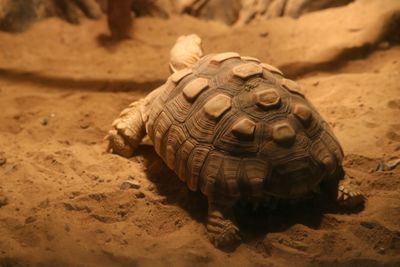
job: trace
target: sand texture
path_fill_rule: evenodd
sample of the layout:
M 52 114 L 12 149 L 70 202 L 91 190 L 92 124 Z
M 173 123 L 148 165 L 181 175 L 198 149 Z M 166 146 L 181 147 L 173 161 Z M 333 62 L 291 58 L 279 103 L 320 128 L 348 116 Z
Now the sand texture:
M 223 24 L 186 17 L 173 17 L 169 19 L 143 18 L 135 20 L 134 39 L 115 45 L 103 35 L 107 33 L 106 20 L 94 21 L 85 20 L 81 26 L 74 26 L 57 19 L 48 19 L 34 25 L 26 32 L 18 34 L 0 33 L 0 266 L 400 266 L 400 166 L 391 170 L 376 171 L 378 165 L 400 157 L 400 15 L 400 0 L 361 0 L 347 6 L 311 13 L 298 19 L 280 18 L 232 29 Z M 106 153 L 103 139 L 115 117 L 131 102 L 144 96 L 163 82 L 168 76 L 169 51 L 179 34 L 198 33 L 203 39 L 206 52 L 236 51 L 244 55 L 258 57 L 263 61 L 280 67 L 289 77 L 297 80 L 308 97 L 332 126 L 346 153 L 345 165 L 349 175 L 368 198 L 365 209 L 353 215 L 324 209 L 324 203 L 312 202 L 278 211 L 268 215 L 257 213 L 244 214 L 239 218 L 245 240 L 236 250 L 227 252 L 216 249 L 208 241 L 204 225 L 206 218 L 206 199 L 199 194 L 190 192 L 162 162 L 150 145 L 142 145 L 135 156 L 129 159 Z M 130 189 L 120 185 L 129 178 L 136 181 Z

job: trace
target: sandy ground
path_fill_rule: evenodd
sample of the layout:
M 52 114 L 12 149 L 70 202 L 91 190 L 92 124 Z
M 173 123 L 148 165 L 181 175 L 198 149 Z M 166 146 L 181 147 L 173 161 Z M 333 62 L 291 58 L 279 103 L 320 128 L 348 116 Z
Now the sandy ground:
M 264 23 L 253 24 L 241 29 L 232 29 L 217 23 L 200 21 L 187 17 L 164 20 L 145 18 L 135 21 L 135 39 L 118 45 L 113 44 L 103 35 L 107 32 L 105 21 L 86 21 L 80 26 L 72 26 L 56 19 L 42 21 L 23 34 L 0 34 L 0 266 L 303 266 L 400 266 L 400 167 L 390 171 L 375 171 L 379 162 L 400 156 L 400 46 L 384 42 L 376 26 L 395 6 L 374 6 L 361 12 L 354 11 L 362 6 L 352 6 L 313 13 L 297 21 L 283 18 Z M 225 252 L 215 249 L 207 240 L 204 224 L 206 217 L 206 201 L 201 195 L 189 192 L 157 157 L 151 146 L 143 145 L 133 158 L 127 159 L 105 153 L 104 137 L 112 121 L 127 104 L 145 95 L 168 77 L 168 52 L 178 35 L 195 32 L 204 38 L 205 50 L 209 52 L 233 50 L 279 66 L 291 77 L 295 77 L 303 87 L 306 94 L 333 127 L 347 154 L 345 162 L 349 174 L 368 197 L 365 208 L 357 214 L 346 214 L 325 209 L 323 203 L 314 202 L 292 207 L 267 215 L 258 212 L 240 216 L 244 237 L 243 243 L 235 251 Z M 120 189 L 121 184 L 129 178 L 140 182 L 139 189 Z M 350 13 L 357 26 L 346 24 Z M 337 25 L 331 21 L 339 16 Z

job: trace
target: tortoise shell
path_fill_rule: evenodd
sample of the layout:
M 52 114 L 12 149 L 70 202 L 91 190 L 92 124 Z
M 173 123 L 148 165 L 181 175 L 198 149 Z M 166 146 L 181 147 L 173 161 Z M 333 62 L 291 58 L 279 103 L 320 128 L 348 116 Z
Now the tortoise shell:
M 269 195 L 285 198 L 297 198 L 315 190 L 323 179 L 341 179 L 343 175 L 342 165 L 343 153 L 341 147 L 329 126 L 299 90 L 299 86 L 294 81 L 284 78 L 280 70 L 250 57 L 242 57 L 236 53 L 230 52 L 205 56 L 192 69 L 184 69 L 171 75 L 163 86 L 159 96 L 147 107 L 144 116 L 147 133 L 154 144 L 156 151 L 168 165 L 191 190 L 201 190 L 205 195 L 218 194 L 236 198 L 259 198 Z

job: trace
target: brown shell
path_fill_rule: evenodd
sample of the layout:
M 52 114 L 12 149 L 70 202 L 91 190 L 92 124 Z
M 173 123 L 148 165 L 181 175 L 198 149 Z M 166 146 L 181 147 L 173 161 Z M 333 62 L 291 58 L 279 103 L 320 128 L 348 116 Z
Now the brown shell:
M 185 69 L 172 75 L 165 84 L 163 93 L 152 103 L 149 118 L 146 124 L 148 134 L 153 141 L 156 150 L 170 168 L 174 170 L 182 181 L 186 182 L 191 190 L 200 190 L 207 195 L 216 193 L 234 197 L 259 198 L 266 194 L 289 198 L 294 198 L 305 194 L 315 189 L 323 179 L 341 179 L 343 153 L 341 147 L 327 124 L 299 90 L 298 84 L 284 77 L 279 69 L 249 57 L 241 57 L 236 53 L 223 53 L 204 57 L 191 69 Z

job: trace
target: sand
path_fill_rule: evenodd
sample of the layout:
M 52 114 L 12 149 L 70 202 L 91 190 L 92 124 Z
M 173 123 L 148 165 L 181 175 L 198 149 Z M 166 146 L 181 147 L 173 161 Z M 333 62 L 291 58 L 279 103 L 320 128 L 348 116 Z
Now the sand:
M 114 45 L 107 38 L 106 18 L 99 21 L 85 21 L 79 26 L 73 26 L 57 19 L 49 19 L 34 25 L 26 32 L 19 34 L 0 33 L 0 266 L 400 266 L 400 166 L 389 171 L 375 171 L 380 162 L 400 158 L 400 46 L 393 43 L 395 30 L 388 35 L 386 25 L 400 9 L 399 1 L 386 1 L 384 6 L 377 1 L 363 0 L 349 6 L 312 13 L 297 20 L 281 18 L 233 29 L 219 23 L 202 21 L 188 17 L 173 17 L 168 20 L 141 18 L 135 21 L 134 40 Z M 265 215 L 258 212 L 239 215 L 243 233 L 243 243 L 233 251 L 220 251 L 209 244 L 204 226 L 206 218 L 206 200 L 199 194 L 190 192 L 162 162 L 149 145 L 142 145 L 134 157 L 127 159 L 106 153 L 103 139 L 113 120 L 126 105 L 143 96 L 162 83 L 168 75 L 169 49 L 179 35 L 194 32 L 203 37 L 206 52 L 235 51 L 277 65 L 301 84 L 305 93 L 332 126 L 344 148 L 346 155 L 345 165 L 349 175 L 368 198 L 364 209 L 353 215 L 327 209 L 318 200 Z M 121 189 L 121 183 L 131 178 L 139 183 L 135 188 Z

